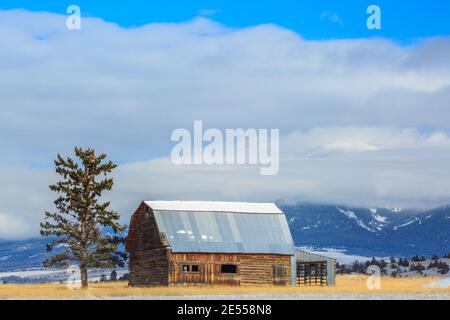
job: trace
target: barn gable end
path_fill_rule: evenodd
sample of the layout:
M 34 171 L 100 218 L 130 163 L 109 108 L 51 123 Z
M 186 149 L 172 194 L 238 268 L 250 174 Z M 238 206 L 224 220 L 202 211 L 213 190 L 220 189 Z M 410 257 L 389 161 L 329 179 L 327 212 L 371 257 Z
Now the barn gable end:
M 143 201 L 133 215 L 131 220 L 126 247 L 130 255 L 129 263 L 130 277 L 130 285 L 145 285 L 164 286 L 169 284 L 169 246 L 163 235 L 159 231 L 153 212 Z

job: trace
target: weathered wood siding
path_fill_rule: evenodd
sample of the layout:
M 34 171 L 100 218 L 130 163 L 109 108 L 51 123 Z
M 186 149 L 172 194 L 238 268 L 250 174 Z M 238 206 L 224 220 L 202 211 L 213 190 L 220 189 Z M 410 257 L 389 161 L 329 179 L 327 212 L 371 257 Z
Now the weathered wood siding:
M 278 255 L 223 254 L 219 253 L 171 253 L 169 258 L 170 260 L 170 270 L 169 283 L 173 285 L 273 285 L 290 285 L 291 281 L 290 256 Z M 221 273 L 221 265 L 237 265 L 237 273 Z M 195 272 L 189 271 L 187 272 L 183 271 L 183 266 L 197 266 L 199 270 Z
M 167 286 L 169 283 L 169 247 L 166 240 L 163 235 L 159 233 L 153 212 L 144 204 L 141 204 L 133 216 L 134 222 L 130 227 L 130 234 L 135 238 L 131 240 L 128 250 L 130 254 L 129 265 L 130 276 L 129 281 L 131 286 Z
M 241 285 L 291 285 L 291 261 L 290 256 L 280 255 L 241 255 Z M 281 270 L 281 272 L 275 272 Z

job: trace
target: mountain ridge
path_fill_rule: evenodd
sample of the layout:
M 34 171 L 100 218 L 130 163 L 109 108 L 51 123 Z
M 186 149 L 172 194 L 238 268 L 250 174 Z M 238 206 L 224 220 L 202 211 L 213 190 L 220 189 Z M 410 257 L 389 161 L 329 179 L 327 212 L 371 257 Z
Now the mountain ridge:
M 414 210 L 402 210 L 387 208 L 362 208 L 331 205 L 299 204 L 289 206 L 279 205 L 285 213 L 296 245 L 301 246 L 342 249 L 349 253 L 354 254 L 385 256 L 389 255 L 410 257 L 417 254 L 422 255 L 447 254 L 450 250 L 450 206 L 445 206 L 424 211 Z
M 348 206 L 299 203 L 295 205 L 278 204 L 285 214 L 296 246 L 320 249 L 335 249 L 353 255 L 384 257 L 388 256 L 405 257 L 409 258 L 415 255 L 431 256 L 436 254 L 441 256 L 450 252 L 450 206 L 444 206 L 424 211 L 393 208 L 375 208 L 353 207 Z M 42 261 L 50 256 L 46 251 L 46 244 L 51 240 L 44 238 L 35 238 L 27 240 L 13 241 L 0 240 L 0 271 L 11 271 L 21 269 L 42 268 Z

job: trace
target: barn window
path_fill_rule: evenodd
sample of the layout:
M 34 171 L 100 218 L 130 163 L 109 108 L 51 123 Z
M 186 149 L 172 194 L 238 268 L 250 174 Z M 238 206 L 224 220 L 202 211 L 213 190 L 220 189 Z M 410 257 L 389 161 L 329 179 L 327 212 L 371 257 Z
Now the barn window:
M 283 265 L 273 265 L 273 277 L 278 278 L 284 278 L 286 275 L 286 271 Z
M 190 265 L 183 265 L 182 267 L 182 271 L 185 272 L 189 272 L 190 270 Z
M 194 272 L 199 272 L 199 266 L 197 265 L 192 265 L 191 267 L 191 271 Z
M 225 264 L 221 265 L 221 273 L 230 274 L 236 274 L 237 272 L 237 265 L 229 264 Z

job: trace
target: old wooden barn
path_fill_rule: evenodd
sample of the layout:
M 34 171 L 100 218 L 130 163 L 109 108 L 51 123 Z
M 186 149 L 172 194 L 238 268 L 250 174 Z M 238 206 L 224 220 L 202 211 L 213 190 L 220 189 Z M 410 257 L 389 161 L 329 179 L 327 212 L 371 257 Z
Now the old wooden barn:
M 200 285 L 296 285 L 296 251 L 284 213 L 274 204 L 268 203 L 204 202 L 192 201 L 143 201 L 132 216 L 126 248 L 129 253 L 130 285 L 137 286 L 159 286 L 193 284 Z

